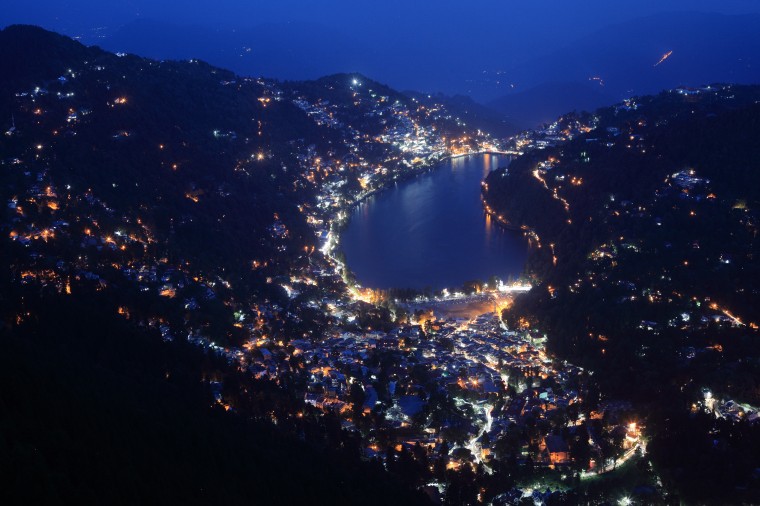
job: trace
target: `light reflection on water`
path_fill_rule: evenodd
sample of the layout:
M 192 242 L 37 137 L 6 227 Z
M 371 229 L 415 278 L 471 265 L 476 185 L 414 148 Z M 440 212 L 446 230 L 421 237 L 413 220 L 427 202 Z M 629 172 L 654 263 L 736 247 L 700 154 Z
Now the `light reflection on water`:
M 340 241 L 349 267 L 363 286 L 378 288 L 401 287 L 424 288 L 459 287 L 466 281 L 476 279 L 485 280 L 494 275 L 504 278 L 521 275 L 527 253 L 527 243 L 519 232 L 505 231 L 484 214 L 480 198 L 481 181 L 490 171 L 508 163 L 508 156 L 479 155 L 447 161 L 442 167 L 373 196 L 355 208 Z

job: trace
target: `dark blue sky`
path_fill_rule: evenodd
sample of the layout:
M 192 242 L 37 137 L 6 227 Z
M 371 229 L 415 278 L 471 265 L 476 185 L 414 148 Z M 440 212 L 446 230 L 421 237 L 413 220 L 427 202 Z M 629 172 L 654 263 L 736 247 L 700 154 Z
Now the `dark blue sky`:
M 268 21 L 311 21 L 329 25 L 377 30 L 385 23 L 399 23 L 402 27 L 418 29 L 444 37 L 449 30 L 463 28 L 466 36 L 478 36 L 483 29 L 504 27 L 526 34 L 535 30 L 561 28 L 579 33 L 591 28 L 667 10 L 682 10 L 716 12 L 734 14 L 760 11 L 758 0 L 646 0 L 627 2 L 604 0 L 549 0 L 523 1 L 501 0 L 389 0 L 381 1 L 331 0 L 276 0 L 272 1 L 218 0 L 189 0 L 165 2 L 154 0 L 125 0 L 117 2 L 98 0 L 38 0 L 32 3 L 25 0 L 5 0 L 0 18 L 4 24 L 20 22 L 38 24 L 54 29 L 81 30 L 97 25 L 118 26 L 139 17 L 171 19 L 181 22 L 214 22 L 240 26 Z
M 399 88 L 486 95 L 501 93 L 492 82 L 494 72 L 507 70 L 572 43 L 579 38 L 614 24 L 667 11 L 711 12 L 734 15 L 760 12 L 760 0 L 647 0 L 628 2 L 608 0 L 549 0 L 523 1 L 501 0 L 389 0 L 383 1 L 315 0 L 213 0 L 189 0 L 166 2 L 154 0 L 124 0 L 117 2 L 98 0 L 40 0 L 34 1 L 3 0 L 0 24 L 29 23 L 81 38 L 85 43 L 97 43 L 110 50 L 124 49 L 159 58 L 179 58 L 200 57 L 242 73 L 261 74 L 281 78 L 313 78 L 325 73 L 344 71 L 361 71 Z M 145 19 L 215 29 L 257 29 L 263 24 L 269 25 L 267 39 L 255 41 L 253 55 L 238 55 L 239 61 L 216 55 L 233 50 L 216 46 L 230 43 L 213 37 L 187 44 L 169 44 L 154 33 L 153 39 L 128 41 L 113 36 L 123 26 Z M 281 53 L 267 54 L 266 40 L 281 48 Z M 488 83 L 477 82 L 484 76 Z

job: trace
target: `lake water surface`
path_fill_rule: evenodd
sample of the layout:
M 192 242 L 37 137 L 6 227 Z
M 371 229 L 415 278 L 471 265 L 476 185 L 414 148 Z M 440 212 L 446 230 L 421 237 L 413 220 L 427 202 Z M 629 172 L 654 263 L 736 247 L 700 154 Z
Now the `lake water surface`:
M 510 275 L 516 277 L 522 273 L 528 250 L 527 242 L 520 232 L 505 230 L 484 214 L 480 198 L 481 181 L 490 171 L 508 164 L 510 157 L 484 154 L 444 161 L 441 166 L 412 180 L 404 182 L 368 198 L 354 209 L 347 227 L 340 236 L 340 248 L 345 254 L 347 264 L 363 286 L 375 288 L 456 288 L 470 280 L 485 280 L 495 275 L 505 280 Z

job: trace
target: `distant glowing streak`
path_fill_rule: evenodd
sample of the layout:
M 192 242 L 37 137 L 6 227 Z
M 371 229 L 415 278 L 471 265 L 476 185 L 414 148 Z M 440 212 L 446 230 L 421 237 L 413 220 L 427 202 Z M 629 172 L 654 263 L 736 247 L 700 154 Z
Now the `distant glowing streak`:
M 654 66 L 655 67 L 659 66 L 661 64 L 667 60 L 673 53 L 673 51 L 671 50 L 664 54 L 661 58 Z

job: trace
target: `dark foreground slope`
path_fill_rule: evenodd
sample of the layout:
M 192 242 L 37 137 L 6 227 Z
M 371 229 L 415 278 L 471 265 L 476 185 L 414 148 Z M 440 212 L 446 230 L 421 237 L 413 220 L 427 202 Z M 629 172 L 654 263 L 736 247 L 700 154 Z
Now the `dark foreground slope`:
M 251 416 L 261 417 L 274 405 L 283 404 L 282 394 L 266 384 L 229 376 L 226 363 L 189 345 L 180 346 L 163 343 L 160 337 L 109 318 L 105 301 L 89 299 L 86 304 L 57 296 L 44 299 L 45 308 L 29 307 L 40 317 L 12 330 L 0 330 L 0 382 L 0 471 L 4 477 L 0 500 L 3 504 L 302 504 L 418 504 L 426 502 L 393 480 L 382 468 L 359 462 L 348 441 L 342 441 L 328 421 L 310 420 L 297 429 L 310 438 L 308 444 L 263 421 L 254 421 Z M 203 377 L 237 382 L 258 392 L 255 404 L 233 415 L 216 406 Z

